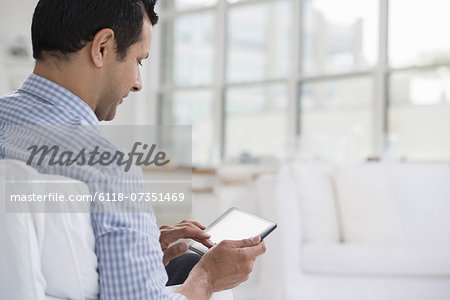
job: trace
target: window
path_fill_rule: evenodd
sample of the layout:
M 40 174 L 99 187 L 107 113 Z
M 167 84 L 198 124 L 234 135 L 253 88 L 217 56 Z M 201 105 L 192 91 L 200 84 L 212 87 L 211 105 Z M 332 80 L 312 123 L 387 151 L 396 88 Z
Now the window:
M 450 160 L 450 141 L 447 136 L 450 129 L 450 70 L 448 66 L 450 62 L 450 40 L 446 38 L 450 24 L 447 12 L 450 10 L 450 3 L 446 1 L 434 0 L 426 1 L 414 0 L 410 1 L 402 0 L 390 0 L 390 17 L 389 54 L 391 70 L 389 77 L 389 90 L 388 129 L 389 153 L 392 157 L 409 160 Z
M 165 0 L 160 2 L 165 2 L 166 6 L 166 8 L 173 8 L 177 10 L 180 10 L 194 8 L 214 5 L 217 1 L 218 0 Z
M 300 97 L 301 106 L 300 113 L 301 127 L 300 152 L 305 158 L 326 159 L 342 159 L 355 158 L 365 160 L 371 153 L 372 117 L 373 89 L 371 77 L 353 77 L 330 80 L 323 80 L 315 82 L 305 82 L 302 87 Z
M 389 25 L 390 23 L 389 48 L 390 65 L 395 68 L 402 67 L 409 67 L 415 65 L 425 65 L 446 63 L 450 63 L 450 39 L 447 38 L 450 25 L 450 20 L 447 15 L 450 10 L 450 2 L 439 0 L 390 0 Z
M 225 130 L 226 134 L 225 137 L 226 153 L 228 157 L 237 157 L 248 154 L 253 156 L 262 157 L 272 156 L 284 159 L 287 140 L 287 126 L 286 113 L 288 100 L 286 85 L 273 84 L 271 85 L 262 85 L 246 87 L 237 87 L 231 88 L 227 91 L 225 111 L 226 119 Z
M 163 34 L 162 52 L 165 54 L 161 57 L 162 65 L 161 73 L 163 78 L 159 93 L 161 94 L 160 108 L 162 124 L 183 125 L 192 125 L 192 163 L 196 166 L 209 166 L 218 158 L 214 158 L 215 132 L 214 113 L 215 109 L 213 91 L 215 24 L 215 19 L 212 10 L 205 11 L 195 11 L 162 21 Z M 177 0 L 165 3 L 167 8 L 173 5 L 177 9 L 215 4 L 214 1 Z
M 228 38 L 227 51 L 226 55 L 227 59 L 227 81 L 232 82 L 253 81 L 277 78 L 286 78 L 288 74 L 291 57 L 292 24 L 290 16 L 291 6 L 289 1 L 277 1 L 243 5 L 230 8 L 227 18 Z
M 166 122 L 193 125 L 193 145 L 196 164 L 210 165 L 221 160 L 233 159 L 243 156 L 287 158 L 291 155 L 313 159 L 363 160 L 375 156 L 419 160 L 450 160 L 450 143 L 445 135 L 450 129 L 450 41 L 446 36 L 450 23 L 447 13 L 450 9 L 450 2 L 438 0 L 343 0 L 173 0 L 165 2 L 161 21 L 163 30 L 162 63 L 163 82 L 159 93 L 163 95 L 161 106 Z
M 354 71 L 367 70 L 373 67 L 377 61 L 379 16 L 378 11 L 379 4 L 377 0 L 304 0 L 303 5 L 303 12 L 302 43 L 303 47 L 302 56 L 302 71 L 306 74 L 316 74 L 339 73 Z
M 411 70 L 394 72 L 390 77 L 390 103 L 388 119 L 391 156 L 402 159 L 425 160 L 450 160 L 450 140 L 448 136 L 450 129 L 450 69 L 446 67 L 439 67 L 426 70 Z
M 163 74 L 165 74 L 165 83 L 178 87 L 205 85 L 212 85 L 214 53 L 214 19 L 210 12 L 205 13 L 196 13 L 184 15 L 177 18 L 171 23 L 167 24 L 165 34 L 166 44 L 171 46 L 166 48 L 165 66 Z
M 163 119 L 163 124 L 168 125 L 192 125 L 192 163 L 197 166 L 207 166 L 212 160 L 212 154 L 214 151 L 213 145 L 214 139 L 214 125 L 212 116 L 213 114 L 212 96 L 210 90 L 191 90 L 187 91 L 177 91 L 172 94 L 167 94 L 162 101 L 163 112 L 165 113 Z
M 300 124 L 300 140 L 298 152 L 301 157 L 317 159 L 354 159 L 363 160 L 373 154 L 373 145 L 374 129 L 373 124 L 374 82 L 373 71 L 378 59 L 378 52 L 379 4 L 377 0 L 345 0 L 337 2 L 332 0 L 304 0 L 302 4 L 303 12 L 302 16 L 301 37 L 302 53 L 300 69 L 302 77 L 299 96 L 300 108 L 300 113 L 298 117 Z

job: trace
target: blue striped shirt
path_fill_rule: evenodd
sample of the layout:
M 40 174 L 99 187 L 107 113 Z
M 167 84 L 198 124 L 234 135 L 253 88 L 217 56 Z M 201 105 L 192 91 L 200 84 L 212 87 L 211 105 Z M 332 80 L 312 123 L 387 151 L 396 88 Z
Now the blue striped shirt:
M 160 233 L 153 213 L 150 209 L 148 213 L 91 213 L 92 224 L 96 240 L 96 253 L 98 258 L 100 299 L 108 300 L 113 299 L 187 299 L 179 293 L 167 294 L 165 287 L 167 276 L 162 260 L 163 254 L 159 241 Z M 118 147 L 104 139 L 92 139 L 81 133 L 68 136 L 58 132 L 58 126 L 89 126 L 97 129 L 99 121 L 91 108 L 81 99 L 69 91 L 53 82 L 32 73 L 19 90 L 0 99 L 0 159 L 16 159 L 25 161 L 29 154 L 23 149 L 32 144 L 37 134 L 30 134 L 31 130 L 13 130 L 13 136 L 5 137 L 10 126 L 40 127 L 37 125 L 53 126 L 53 132 L 49 134 L 40 133 L 46 142 L 58 144 L 63 149 L 74 150 L 100 143 L 103 148 L 113 151 Z M 70 167 L 52 166 L 46 164 L 38 165 L 33 162 L 33 166 L 40 172 L 61 175 L 85 182 L 89 187 L 91 193 L 100 192 L 135 192 L 144 190 L 142 170 L 136 167 L 126 174 L 118 167 L 74 166 Z

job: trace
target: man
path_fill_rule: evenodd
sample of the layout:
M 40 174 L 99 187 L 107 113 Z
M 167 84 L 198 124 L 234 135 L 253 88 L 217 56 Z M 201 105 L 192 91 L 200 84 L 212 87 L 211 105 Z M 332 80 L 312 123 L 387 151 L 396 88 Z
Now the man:
M 138 93 L 142 88 L 139 66 L 149 55 L 152 27 L 159 20 L 154 10 L 156 0 L 41 0 L 37 5 L 33 18 L 32 29 L 33 55 L 36 60 L 35 70 L 17 92 L 0 99 L 0 131 L 11 125 L 86 125 L 97 126 L 99 121 L 113 120 L 118 105 L 124 101 L 130 91 Z M 203 225 L 193 221 L 183 221 L 173 226 L 163 226 L 159 233 L 153 213 L 146 214 L 92 214 L 91 218 L 96 239 L 96 250 L 99 266 L 100 299 L 186 299 L 195 300 L 208 299 L 213 292 L 231 288 L 246 280 L 251 272 L 255 258 L 265 252 L 265 247 L 258 237 L 239 241 L 225 241 L 215 246 L 208 240 L 209 236 L 202 231 Z M 187 251 L 187 245 L 183 243 L 169 246 L 180 238 L 192 238 L 211 248 L 197 263 L 180 289 L 175 293 L 167 295 L 164 286 L 168 278 L 164 267 L 169 261 Z M 93 167 L 87 168 L 59 168 L 34 165 L 39 171 L 45 173 L 56 173 L 86 182 L 92 193 L 100 190 L 115 191 L 116 187 L 97 179 L 107 175 Z M 20 145 L 34 137 L 25 134 L 9 144 L 2 140 L 0 147 L 0 157 L 25 160 L 24 152 Z M 84 140 L 74 137 L 57 139 L 63 148 L 71 149 L 82 143 L 93 143 L 88 139 Z M 120 182 L 134 182 L 143 176 L 137 171 L 130 175 L 119 174 L 114 169 L 111 176 L 124 176 Z M 126 189 L 133 191 L 134 185 L 126 185 Z

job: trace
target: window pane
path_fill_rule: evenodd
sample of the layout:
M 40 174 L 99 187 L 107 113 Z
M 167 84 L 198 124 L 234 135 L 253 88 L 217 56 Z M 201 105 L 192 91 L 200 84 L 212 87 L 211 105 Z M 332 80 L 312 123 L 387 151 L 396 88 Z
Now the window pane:
M 446 62 L 450 62 L 450 40 L 448 36 L 450 25 L 449 10 L 450 12 L 450 2 L 441 0 L 391 0 L 390 5 L 389 52 L 390 62 L 393 67 L 400 67 L 410 65 L 419 65 Z
M 300 101 L 301 105 L 300 128 L 301 132 L 300 141 L 300 156 L 308 158 L 329 159 L 343 159 L 347 160 L 358 159 L 365 159 L 370 155 L 370 151 L 373 128 L 372 123 L 372 100 L 373 89 L 371 77 L 356 77 L 354 78 L 306 83 L 301 88 Z
M 388 117 L 388 123 L 390 147 L 390 155 L 394 157 L 416 160 L 450 160 L 450 141 L 449 137 L 450 127 L 450 70 L 447 66 L 432 70 L 423 71 L 396 72 L 391 75 L 390 80 L 391 89 L 390 96 L 391 102 Z
M 165 8 L 174 8 L 178 10 L 188 9 L 193 8 L 208 6 L 212 6 L 212 5 L 216 4 L 217 0 L 161 0 L 162 4 L 165 5 Z
M 192 125 L 192 151 L 193 155 L 192 160 L 194 166 L 205 165 L 211 165 L 213 158 L 213 133 L 214 128 L 213 117 L 213 109 L 212 92 L 205 90 L 195 90 L 193 91 L 174 92 L 172 96 L 168 95 L 165 97 L 162 104 L 163 108 L 163 124 L 180 125 Z
M 238 157 L 243 155 L 281 157 L 285 155 L 287 132 L 286 120 L 287 116 L 286 111 L 288 101 L 287 96 L 287 88 L 283 85 L 268 85 L 264 86 L 231 88 L 227 91 L 225 108 L 226 112 L 226 157 Z
M 305 75 L 312 75 L 365 70 L 376 64 L 378 44 L 379 9 L 377 0 L 304 0 L 303 19 L 303 26 L 304 37 L 302 43 L 302 70 Z
M 209 12 L 205 13 L 199 13 L 184 15 L 176 18 L 173 24 L 169 24 L 166 28 L 166 42 L 165 79 L 167 83 L 171 83 L 177 86 L 194 86 L 211 84 L 213 71 L 214 50 L 214 21 L 212 13 Z
M 234 7 L 231 8 L 228 18 L 228 32 L 227 77 L 228 81 L 234 82 L 241 81 L 258 80 L 270 78 L 283 77 L 287 75 L 291 57 L 290 45 L 292 40 L 291 31 L 291 3 L 287 1 L 277 1 Z

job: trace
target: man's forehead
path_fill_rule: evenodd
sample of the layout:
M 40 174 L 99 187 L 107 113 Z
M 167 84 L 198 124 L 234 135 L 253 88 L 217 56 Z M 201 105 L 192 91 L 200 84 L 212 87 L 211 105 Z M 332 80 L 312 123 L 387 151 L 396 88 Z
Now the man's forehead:
M 149 19 L 148 18 L 144 18 L 142 34 L 142 42 L 143 40 L 144 44 L 148 44 L 148 48 L 150 45 L 150 43 L 152 35 L 152 26 Z
M 140 56 L 144 58 L 148 57 L 150 49 L 150 45 L 152 33 L 152 26 L 148 18 L 145 18 L 142 27 L 141 38 L 137 43 L 133 44 L 130 48 L 136 49 L 132 51 L 138 51 Z
M 153 27 L 151 22 L 147 15 L 145 15 L 143 22 L 143 29 L 144 33 L 146 30 L 151 36 L 152 29 Z

